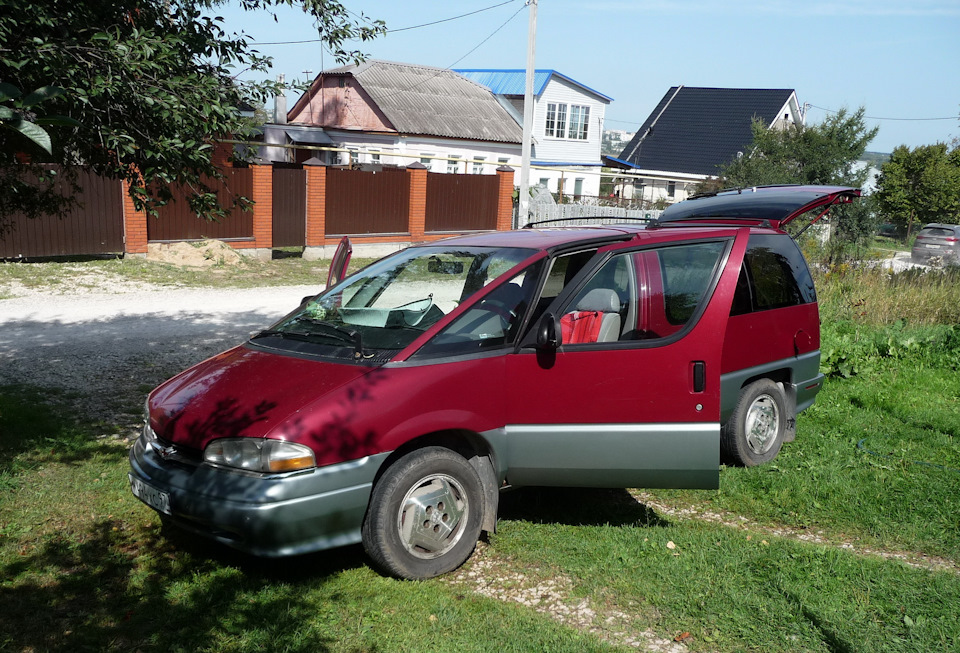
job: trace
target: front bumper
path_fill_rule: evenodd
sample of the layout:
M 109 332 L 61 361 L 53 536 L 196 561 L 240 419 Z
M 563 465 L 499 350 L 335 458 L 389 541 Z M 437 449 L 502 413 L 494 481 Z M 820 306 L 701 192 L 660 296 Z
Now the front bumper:
M 270 557 L 300 554 L 359 542 L 362 522 L 368 503 L 374 478 L 387 453 L 302 472 L 270 475 L 245 474 L 173 457 L 164 457 L 143 434 L 130 450 L 130 480 L 137 496 L 160 513 L 164 513 L 178 526 L 251 554 Z

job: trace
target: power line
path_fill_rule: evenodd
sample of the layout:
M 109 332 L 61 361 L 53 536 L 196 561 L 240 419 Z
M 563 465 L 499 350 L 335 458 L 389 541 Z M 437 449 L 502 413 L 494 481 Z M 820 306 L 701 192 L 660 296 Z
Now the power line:
M 935 118 L 896 118 L 882 117 L 864 116 L 864 119 L 884 121 L 932 121 L 955 120 L 960 119 L 960 116 L 956 116 Z M 826 112 L 834 114 L 838 113 L 837 111 L 810 104 L 809 106 Z
M 393 33 L 418 29 L 452 21 L 467 17 L 486 11 L 500 7 L 518 1 L 516 0 L 506 0 L 506 1 L 470 12 L 456 16 L 418 25 L 394 29 L 388 29 L 385 33 Z M 320 42 L 323 40 L 318 38 L 312 39 L 291 41 L 269 42 L 255 42 L 256 45 L 279 45 L 302 44 Z M 370 22 L 366 17 L 356 15 L 352 12 L 348 12 L 358 18 Z
M 386 33 L 393 33 L 421 28 L 452 21 L 503 6 L 516 1 L 517 0 L 506 0 L 506 1 L 467 13 L 452 17 L 418 25 L 408 27 L 393 29 L 388 29 Z

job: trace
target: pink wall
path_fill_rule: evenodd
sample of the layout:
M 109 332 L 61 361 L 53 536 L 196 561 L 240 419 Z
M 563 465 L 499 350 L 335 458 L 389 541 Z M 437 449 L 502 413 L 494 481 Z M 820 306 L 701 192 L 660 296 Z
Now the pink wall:
M 309 101 L 304 104 L 297 103 L 288 117 L 288 122 L 346 129 L 360 129 L 368 131 L 396 131 L 385 116 L 375 106 L 369 96 L 352 77 L 336 76 L 323 78 L 311 88 Z M 344 82 L 344 87 L 340 87 L 340 82 Z

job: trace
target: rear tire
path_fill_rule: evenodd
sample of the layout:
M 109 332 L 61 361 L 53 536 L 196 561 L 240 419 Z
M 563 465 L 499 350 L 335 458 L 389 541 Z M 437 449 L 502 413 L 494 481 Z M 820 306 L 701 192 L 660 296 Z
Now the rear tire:
M 377 567 L 386 574 L 405 579 L 426 579 L 452 571 L 464 563 L 473 552 L 481 529 L 483 514 L 483 496 L 481 479 L 475 469 L 461 456 L 446 448 L 433 446 L 414 451 L 400 458 L 387 469 L 374 487 L 362 530 L 362 539 L 365 550 Z
M 721 447 L 724 457 L 736 464 L 748 467 L 770 462 L 778 455 L 783 443 L 788 419 L 785 394 L 781 385 L 769 379 L 761 379 L 742 389 L 735 410 L 721 432 Z

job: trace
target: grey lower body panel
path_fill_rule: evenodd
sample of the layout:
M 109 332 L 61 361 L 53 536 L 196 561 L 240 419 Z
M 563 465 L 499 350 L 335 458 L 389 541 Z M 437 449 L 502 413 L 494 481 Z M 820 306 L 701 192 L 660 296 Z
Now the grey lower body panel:
M 819 373 L 820 350 L 794 357 L 777 361 L 767 364 L 727 373 L 721 376 L 721 423 L 725 424 L 736 407 L 741 390 L 749 380 L 762 377 L 779 378 L 783 370 L 789 370 L 789 382 L 784 382 L 784 390 L 790 403 L 795 406 L 795 413 L 799 413 L 813 404 L 816 396 L 823 384 L 824 376 Z
M 189 465 L 165 460 L 140 438 L 130 452 L 131 480 L 142 494 L 150 493 L 163 499 L 144 502 L 167 516 L 178 526 L 252 554 L 271 557 L 306 553 L 359 542 L 361 526 L 370 497 L 373 480 L 387 453 L 300 473 L 270 476 L 248 475 L 206 465 Z
M 714 489 L 719 486 L 719 442 L 720 426 L 716 423 L 694 423 L 690 424 L 559 424 L 506 426 L 506 455 L 507 481 L 514 485 L 566 486 L 611 488 L 626 487 Z

